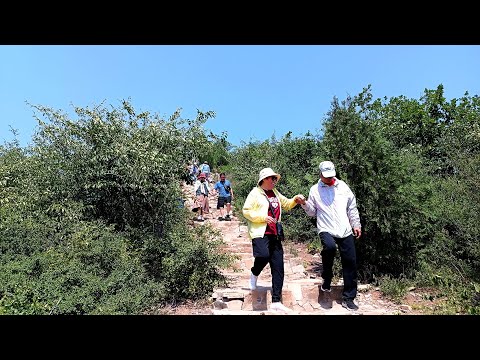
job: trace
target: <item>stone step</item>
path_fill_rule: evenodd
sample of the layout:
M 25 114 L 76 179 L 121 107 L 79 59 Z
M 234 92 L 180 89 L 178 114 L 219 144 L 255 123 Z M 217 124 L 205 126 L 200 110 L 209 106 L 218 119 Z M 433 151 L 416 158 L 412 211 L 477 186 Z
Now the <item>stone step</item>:
M 398 310 L 385 308 L 380 305 L 373 305 L 364 297 L 361 291 L 356 301 L 360 307 L 358 311 L 351 311 L 343 308 L 341 298 L 341 290 L 342 286 L 333 286 L 331 294 L 322 291 L 318 292 L 318 284 L 310 284 L 306 281 L 297 283 L 297 288 L 291 284 L 283 291 L 283 304 L 293 311 L 287 315 L 355 315 L 395 315 L 399 314 Z M 255 290 L 251 291 L 247 289 L 224 289 L 218 292 L 213 303 L 212 314 L 217 315 L 278 315 L 278 312 L 270 310 L 271 298 L 271 289 L 267 287 L 260 287 Z M 367 287 L 359 287 L 359 290 L 365 291 Z
M 320 310 L 330 310 L 336 307 L 341 308 L 343 285 L 332 285 L 331 292 L 325 292 L 320 289 L 322 281 L 315 279 L 301 279 L 285 283 L 282 292 L 282 301 L 284 305 L 294 310 L 302 312 L 314 312 Z M 255 290 L 249 290 L 247 287 L 218 289 L 212 296 L 213 304 L 213 309 L 220 310 L 226 309 L 238 311 L 268 311 L 271 301 L 271 287 L 259 284 Z M 365 286 L 359 286 L 359 291 L 364 291 L 369 287 Z M 344 309 L 347 313 L 349 311 Z
M 308 302 L 316 309 L 325 301 L 330 299 L 341 301 L 343 286 L 332 286 L 332 293 L 326 293 L 320 290 L 321 283 L 317 280 L 302 279 L 286 283 L 283 288 L 282 295 L 282 301 L 285 306 L 290 307 Z M 212 296 L 213 301 L 219 300 L 224 303 L 228 303 L 232 301 L 238 300 L 242 303 L 229 304 L 225 307 L 229 308 L 234 307 L 243 310 L 267 310 L 268 306 L 271 302 L 271 287 L 258 284 L 256 290 L 249 290 L 246 286 L 241 288 L 217 289 Z M 218 305 L 221 307 L 224 305 Z

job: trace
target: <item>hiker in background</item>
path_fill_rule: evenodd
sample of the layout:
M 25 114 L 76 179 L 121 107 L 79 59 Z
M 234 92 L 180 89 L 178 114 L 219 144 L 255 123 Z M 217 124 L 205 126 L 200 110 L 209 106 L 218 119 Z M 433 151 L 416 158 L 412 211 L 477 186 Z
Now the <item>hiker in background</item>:
M 198 167 L 196 162 L 193 162 L 191 166 L 191 171 L 190 175 L 192 180 L 192 185 L 197 179 L 198 171 Z
M 195 202 L 194 209 L 197 209 L 198 215 L 194 220 L 200 221 L 205 221 L 204 214 L 209 214 L 209 203 L 208 196 L 211 190 L 206 179 L 206 175 L 202 172 L 199 176 L 197 180 L 194 185 Z
M 211 170 L 209 165 L 208 165 L 207 161 L 204 161 L 200 168 L 200 171 L 205 174 L 207 183 L 209 181 L 210 177 Z
M 282 195 L 275 187 L 281 176 L 270 168 L 265 168 L 260 171 L 257 186 L 252 189 L 245 200 L 242 211 L 244 216 L 247 220 L 249 237 L 252 241 L 252 245 L 254 260 L 249 284 L 250 290 L 256 290 L 258 277 L 267 264 L 270 265 L 272 280 L 272 303 L 269 310 L 285 312 L 291 312 L 292 310 L 282 304 L 282 292 L 284 280 L 284 254 L 282 244 L 277 234 L 277 222 L 281 222 L 281 217 L 282 209 L 286 211 L 290 210 L 296 206 L 300 202 L 305 200 L 303 196 L 299 194 L 290 199 Z
M 193 164 L 189 164 L 186 168 L 186 171 L 183 178 L 184 178 L 185 183 L 188 185 L 193 185 L 196 179 L 195 178 L 193 175 Z
M 218 193 L 217 208 L 220 212 L 220 217 L 218 217 L 218 220 L 223 221 L 231 221 L 231 204 L 233 197 L 233 192 L 230 181 L 226 179 L 225 173 L 221 173 L 219 181 L 215 183 L 214 188 Z M 223 211 L 226 204 L 226 213 L 224 216 Z
M 322 161 L 319 166 L 319 172 L 320 180 L 310 188 L 308 199 L 301 202 L 301 206 L 309 216 L 316 216 L 316 225 L 322 245 L 321 253 L 323 269 L 322 273 L 323 283 L 320 290 L 331 293 L 331 283 L 333 276 L 333 266 L 337 245 L 340 252 L 344 286 L 342 294 L 342 306 L 351 311 L 357 310 L 358 306 L 354 303 L 357 293 L 357 275 L 355 242 L 354 237 L 359 239 L 361 235 L 361 224 L 355 196 L 349 187 L 344 181 L 337 179 L 334 164 L 330 161 Z

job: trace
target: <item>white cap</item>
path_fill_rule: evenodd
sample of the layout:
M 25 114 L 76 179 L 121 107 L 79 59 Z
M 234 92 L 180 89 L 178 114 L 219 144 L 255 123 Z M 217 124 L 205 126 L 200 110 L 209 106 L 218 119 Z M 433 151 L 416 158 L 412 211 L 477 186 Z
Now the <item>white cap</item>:
M 334 164 L 330 161 L 324 161 L 320 163 L 319 168 L 319 169 L 321 173 L 324 177 L 332 177 L 336 176 L 335 168 Z

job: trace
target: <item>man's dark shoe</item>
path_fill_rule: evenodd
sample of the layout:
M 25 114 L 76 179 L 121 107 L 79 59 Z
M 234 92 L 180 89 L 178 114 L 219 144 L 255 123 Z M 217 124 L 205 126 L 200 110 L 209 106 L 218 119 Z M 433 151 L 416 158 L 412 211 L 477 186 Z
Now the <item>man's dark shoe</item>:
M 225 219 L 222 217 L 221 217 L 216 218 L 220 221 L 224 221 Z
M 322 285 L 321 286 L 321 290 L 325 292 L 331 292 L 331 280 L 327 281 L 328 280 L 324 280 Z
M 324 292 L 331 292 L 331 286 L 327 286 L 329 287 L 325 286 L 325 288 L 323 284 L 321 286 L 321 290 Z
M 231 221 L 231 219 L 229 215 L 226 215 L 224 219 L 226 221 Z
M 358 309 L 359 307 L 355 304 L 353 300 L 343 300 L 342 302 L 342 306 L 348 310 L 353 311 L 359 310 Z

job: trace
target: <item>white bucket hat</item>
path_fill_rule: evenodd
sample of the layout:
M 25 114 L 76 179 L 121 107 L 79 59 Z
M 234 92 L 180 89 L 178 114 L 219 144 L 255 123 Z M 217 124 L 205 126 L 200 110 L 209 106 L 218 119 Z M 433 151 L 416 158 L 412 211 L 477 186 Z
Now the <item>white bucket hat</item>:
M 276 173 L 270 168 L 265 168 L 261 170 L 259 174 L 259 179 L 257 183 L 257 185 L 264 179 L 270 176 L 275 176 L 277 177 L 277 181 L 281 178 L 280 174 Z

